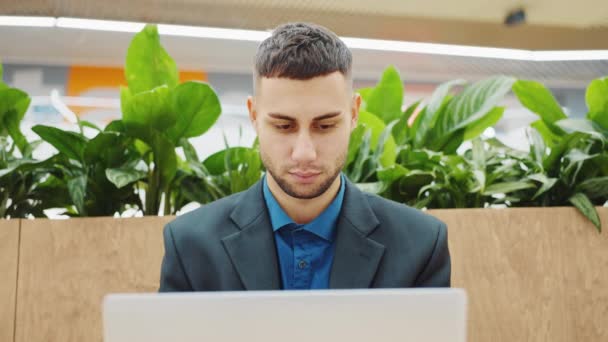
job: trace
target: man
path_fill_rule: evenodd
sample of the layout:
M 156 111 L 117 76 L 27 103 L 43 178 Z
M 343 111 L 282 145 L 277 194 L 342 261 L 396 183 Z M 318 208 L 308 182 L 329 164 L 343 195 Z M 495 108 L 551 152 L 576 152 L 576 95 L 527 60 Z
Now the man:
M 254 94 L 247 102 L 251 121 L 258 135 L 261 158 L 267 171 L 263 179 L 246 191 L 221 199 L 175 219 L 164 230 L 165 252 L 161 270 L 160 291 L 197 291 L 354 288 L 450 287 L 450 256 L 448 251 L 446 226 L 438 220 L 410 207 L 362 192 L 341 174 L 346 158 L 350 134 L 356 126 L 361 97 L 352 90 L 351 52 L 337 36 L 325 28 L 309 24 L 297 23 L 280 26 L 259 47 L 256 55 L 254 75 Z

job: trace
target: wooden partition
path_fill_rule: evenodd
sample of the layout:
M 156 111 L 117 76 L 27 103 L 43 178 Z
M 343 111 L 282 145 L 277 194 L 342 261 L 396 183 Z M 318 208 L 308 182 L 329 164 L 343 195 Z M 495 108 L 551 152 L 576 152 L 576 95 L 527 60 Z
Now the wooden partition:
M 453 272 L 453 286 L 467 289 L 469 297 L 469 342 L 504 342 L 523 341 L 562 342 L 568 341 L 603 342 L 608 340 L 608 232 L 601 234 L 573 208 L 525 208 L 502 210 L 481 209 L 439 210 L 430 212 L 448 223 Z M 140 292 L 157 291 L 162 253 L 162 227 L 171 217 L 131 219 L 96 218 L 55 221 L 45 220 L 22 221 L 19 266 L 16 336 L 16 342 L 60 342 L 101 341 L 101 301 L 104 294 L 115 292 Z M 599 208 L 604 227 L 608 230 L 608 208 Z
M 18 257 L 19 235 L 19 220 L 6 220 L 0 219 L 0 314 L 0 341 L 12 342 L 14 338 L 15 312 L 15 304 L 17 284 L 17 271 Z
M 504 210 L 471 209 L 459 210 L 437 210 L 430 213 L 448 223 L 453 272 L 452 277 L 453 286 L 466 288 L 469 298 L 469 342 L 491 341 L 501 342 L 518 341 L 569 342 L 576 341 L 595 342 L 608 341 L 608 231 L 601 234 L 580 214 L 573 208 L 519 208 Z M 608 208 L 598 208 L 604 228 L 608 230 Z
M 171 217 L 147 217 L 128 219 L 100 218 L 84 218 L 64 220 L 23 220 L 20 252 L 17 311 L 16 342 L 102 342 L 101 305 L 103 296 L 108 293 L 119 292 L 146 292 L 157 291 L 163 253 L 162 228 Z

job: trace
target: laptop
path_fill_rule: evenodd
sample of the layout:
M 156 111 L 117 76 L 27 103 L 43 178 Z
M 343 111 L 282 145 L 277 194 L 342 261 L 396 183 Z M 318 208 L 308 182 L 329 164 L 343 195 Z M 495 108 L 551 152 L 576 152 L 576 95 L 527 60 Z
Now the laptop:
M 320 342 L 324 341 L 373 342 L 466 342 L 466 314 L 467 298 L 463 289 L 438 289 L 372 289 L 350 290 L 280 291 L 266 291 L 130 294 L 112 294 L 104 297 L 103 310 L 104 342 L 207 342 L 259 342 Z

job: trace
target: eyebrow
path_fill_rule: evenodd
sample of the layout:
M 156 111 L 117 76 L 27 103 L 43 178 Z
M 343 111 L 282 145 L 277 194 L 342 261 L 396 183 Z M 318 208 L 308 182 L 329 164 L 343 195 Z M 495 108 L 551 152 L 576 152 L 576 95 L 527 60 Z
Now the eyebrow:
M 339 111 L 334 111 L 336 112 L 332 112 L 321 115 L 314 118 L 313 117 L 313 121 L 318 121 L 333 118 L 340 115 L 342 113 Z M 273 118 L 278 119 L 280 119 L 290 121 L 296 121 L 296 119 L 290 116 L 284 114 L 278 113 L 269 113 L 268 115 Z

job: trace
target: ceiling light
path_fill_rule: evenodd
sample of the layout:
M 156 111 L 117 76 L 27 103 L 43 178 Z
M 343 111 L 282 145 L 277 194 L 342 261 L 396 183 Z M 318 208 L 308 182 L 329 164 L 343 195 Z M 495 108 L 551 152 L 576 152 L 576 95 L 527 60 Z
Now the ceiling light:
M 89 19 L 69 18 L 61 17 L 57 19 L 56 26 L 62 28 L 84 29 L 89 30 L 111 31 L 120 32 L 131 32 L 133 33 L 141 31 L 145 25 L 144 23 L 132 22 Z
M 270 32 L 249 30 L 219 28 L 171 25 L 159 24 L 158 28 L 160 35 L 165 35 L 182 36 L 204 38 L 219 39 L 236 40 L 260 42 L 267 38 L 271 35 Z
M 44 17 L 22 16 L 0 16 L 0 26 L 11 26 L 34 27 L 52 27 L 55 25 L 56 19 L 52 17 Z
M 348 47 L 354 49 L 403 52 L 446 55 L 472 57 L 524 60 L 529 60 L 531 57 L 531 51 L 525 50 L 496 48 L 443 44 L 425 43 L 371 39 L 353 38 L 342 38 Z

